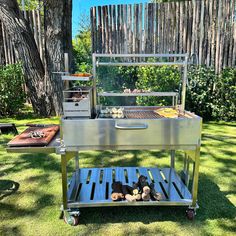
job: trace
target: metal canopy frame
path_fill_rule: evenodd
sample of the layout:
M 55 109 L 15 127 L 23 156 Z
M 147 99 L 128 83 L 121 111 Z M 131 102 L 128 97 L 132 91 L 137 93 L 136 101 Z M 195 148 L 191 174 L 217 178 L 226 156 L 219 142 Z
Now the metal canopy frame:
M 185 109 L 186 92 L 187 80 L 187 74 L 188 58 L 188 54 L 100 54 L 94 53 L 92 56 L 93 70 L 93 74 L 95 79 L 93 81 L 94 92 L 93 96 L 94 102 L 93 101 L 94 106 L 94 110 L 95 110 L 97 103 L 96 77 L 97 72 L 96 74 L 97 67 L 102 66 L 157 66 L 178 66 L 183 68 L 182 82 L 181 101 L 180 108 L 183 112 Z M 170 62 L 116 62 L 101 62 L 100 63 L 99 58 L 108 58 L 112 59 L 119 58 L 134 58 L 132 59 L 139 58 L 174 58 L 175 60 L 176 61 Z M 165 96 L 157 93 L 152 95 L 156 96 Z M 168 95 L 167 91 L 166 96 L 172 96 L 172 92 L 173 93 L 172 91 L 170 95 Z M 99 96 L 103 96 L 105 94 L 99 94 Z M 118 96 L 122 96 L 122 95 L 121 93 L 120 95 L 116 95 Z M 127 94 L 124 94 L 123 96 L 127 96 Z M 177 58 L 178 60 L 177 62 L 176 60 Z

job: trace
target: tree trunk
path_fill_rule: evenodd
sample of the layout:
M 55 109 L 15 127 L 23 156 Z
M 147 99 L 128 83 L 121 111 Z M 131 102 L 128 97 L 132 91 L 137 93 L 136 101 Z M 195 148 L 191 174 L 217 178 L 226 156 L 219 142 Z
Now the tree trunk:
M 60 114 L 62 111 L 62 83 L 60 75 L 52 73 L 54 72 L 65 71 L 64 64 L 64 53 L 69 53 L 69 68 L 71 68 L 72 37 L 71 32 L 72 32 L 71 25 L 72 4 L 72 0 L 57 0 L 59 1 L 45 0 L 44 17 L 44 22 L 45 38 L 46 44 L 45 44 L 46 70 L 48 79 L 51 81 L 51 91 L 52 99 L 55 109 L 56 114 Z
M 29 95 L 33 106 L 34 111 L 41 115 L 46 116 L 52 114 L 53 110 L 52 107 L 51 96 L 47 95 L 52 91 L 47 89 L 50 88 L 50 83 L 46 80 L 44 68 L 35 42 L 33 34 L 28 23 L 24 18 L 20 11 L 16 0 L 0 0 L 0 19 L 4 24 L 12 40 L 15 49 L 17 61 L 21 61 L 23 65 L 26 83 L 29 91 Z

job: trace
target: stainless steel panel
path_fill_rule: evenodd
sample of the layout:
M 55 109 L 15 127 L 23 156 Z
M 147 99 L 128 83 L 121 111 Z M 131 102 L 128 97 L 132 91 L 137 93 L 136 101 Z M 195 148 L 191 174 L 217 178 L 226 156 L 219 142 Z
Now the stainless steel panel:
M 165 146 L 176 145 L 200 145 L 201 118 L 196 116 L 196 118 L 186 118 L 170 119 L 166 118 L 156 119 L 139 119 L 141 120 L 133 119 L 89 119 L 62 119 L 62 124 L 64 144 L 68 147 L 92 147 L 111 146 L 107 148 L 110 148 L 115 145 L 117 150 L 121 146 L 142 146 L 146 146 L 150 145 L 155 146 L 161 145 Z M 126 129 L 120 129 L 116 127 L 126 127 Z

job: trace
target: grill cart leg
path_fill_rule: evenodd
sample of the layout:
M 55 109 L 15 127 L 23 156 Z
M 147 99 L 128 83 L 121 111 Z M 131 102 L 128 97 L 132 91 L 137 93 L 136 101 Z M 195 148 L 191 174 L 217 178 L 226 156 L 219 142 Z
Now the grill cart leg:
M 76 190 L 78 186 L 79 184 L 79 180 L 80 182 L 79 177 L 79 154 L 78 151 L 75 155 L 75 180 Z
M 189 180 L 190 180 L 189 176 L 190 178 L 189 173 L 189 167 L 190 159 L 189 157 L 185 152 L 184 157 L 184 167 L 182 171 L 181 172 L 180 177 L 181 175 L 181 180 L 182 180 L 188 188 L 189 185 Z
M 171 158 L 171 168 L 175 168 L 175 150 L 171 150 L 170 152 Z
M 63 202 L 62 207 L 62 215 L 65 222 L 73 226 L 78 225 L 79 221 L 79 217 L 80 213 L 78 209 L 72 209 L 74 210 L 68 209 L 67 201 L 68 203 L 67 191 L 68 187 L 67 176 L 67 165 L 68 161 L 74 157 L 75 157 L 76 167 L 76 171 L 77 175 L 79 171 L 78 158 L 78 153 L 76 152 L 66 152 L 61 155 L 61 161 L 62 181 L 62 198 Z M 75 181 L 79 181 L 78 179 Z
M 193 200 L 192 207 L 196 208 L 197 206 L 197 197 L 198 187 L 199 171 L 200 154 L 200 147 L 197 147 L 197 148 L 195 152 L 195 158 L 193 174 L 193 181 L 192 192 L 192 196 Z
M 200 147 L 197 147 L 194 153 L 193 160 L 194 158 L 193 174 L 193 178 L 192 195 L 192 205 L 188 208 L 186 212 L 187 216 L 188 219 L 193 220 L 196 214 L 196 209 L 198 208 L 197 201 L 198 184 L 199 178 L 199 171 L 200 153 Z
M 62 189 L 63 211 L 66 211 L 67 209 L 67 154 L 62 154 L 61 157 L 61 164 L 62 180 Z

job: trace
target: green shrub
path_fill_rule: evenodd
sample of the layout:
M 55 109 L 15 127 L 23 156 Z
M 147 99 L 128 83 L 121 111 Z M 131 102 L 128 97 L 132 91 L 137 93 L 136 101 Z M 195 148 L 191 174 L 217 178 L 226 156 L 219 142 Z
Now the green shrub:
M 212 116 L 216 120 L 223 120 L 227 121 L 234 120 L 236 119 L 236 69 L 234 68 L 227 68 L 222 71 L 222 72 L 216 81 L 216 88 L 215 97 Z
M 196 113 L 196 114 L 201 116 L 206 120 L 210 120 L 212 117 L 212 113 L 214 104 L 215 97 L 214 84 L 216 80 L 216 77 L 215 72 L 213 68 L 207 68 L 203 66 L 199 67 L 191 67 L 188 73 L 188 78 L 189 86 L 187 87 L 186 102 L 186 109 Z
M 141 67 L 138 69 L 138 73 L 137 75 L 138 79 L 136 83 L 136 88 L 141 89 L 148 90 L 156 92 L 169 92 L 178 91 L 179 86 L 180 82 L 180 73 L 178 68 L 176 67 L 165 66 L 157 67 L 149 66 L 151 67 Z M 159 97 L 138 97 L 137 100 L 137 104 L 140 105 L 147 105 L 151 106 L 162 105 L 171 105 L 172 98 L 171 100 L 170 96 L 169 98 Z
M 25 94 L 22 88 L 23 80 L 22 68 L 20 64 L 11 64 L 13 65 L 0 66 L 0 116 L 17 114 L 16 113 L 24 106 L 25 98 Z

